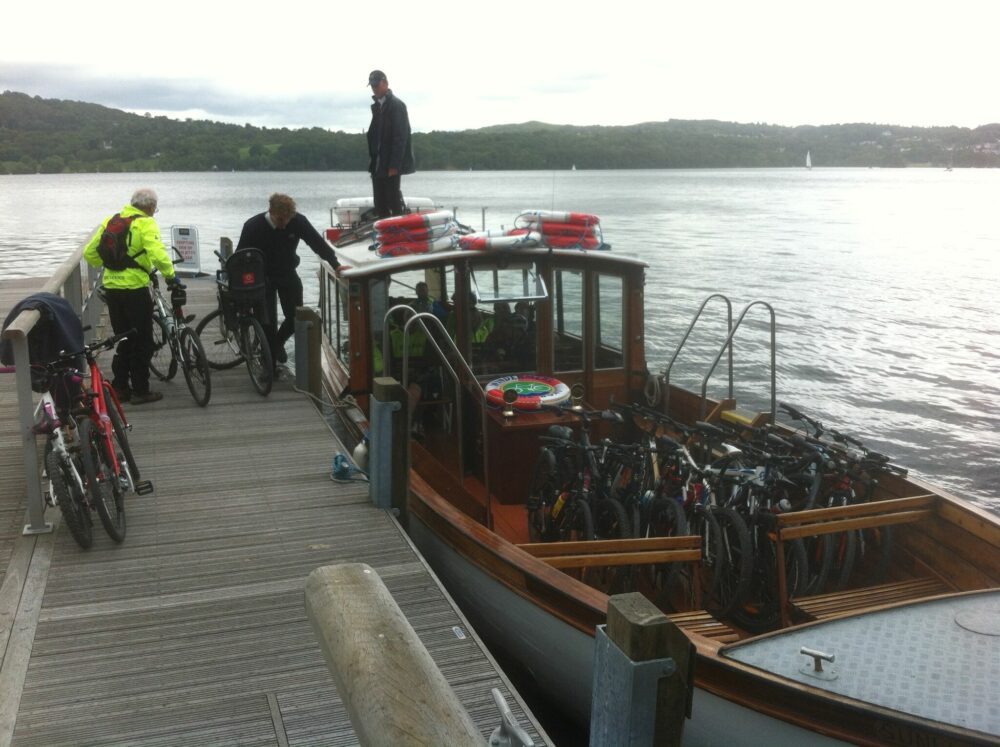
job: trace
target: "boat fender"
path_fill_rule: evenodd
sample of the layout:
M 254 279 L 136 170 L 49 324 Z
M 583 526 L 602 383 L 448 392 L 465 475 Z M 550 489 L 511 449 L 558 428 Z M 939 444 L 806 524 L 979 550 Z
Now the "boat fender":
M 451 235 L 428 241 L 405 241 L 386 244 L 375 243 L 374 248 L 380 257 L 394 257 L 444 251 L 459 248 L 458 235 Z
M 541 242 L 541 235 L 536 232 L 525 231 L 516 233 L 510 232 L 499 234 L 487 231 L 470 234 L 459 238 L 459 244 L 463 250 L 480 251 L 486 251 L 494 249 L 504 249 L 527 248 L 538 246 Z
M 598 216 L 591 214 L 574 212 L 536 210 L 525 210 L 520 213 L 515 221 L 515 225 L 522 225 L 526 223 L 539 223 L 543 221 L 578 224 L 590 226 L 599 224 L 600 220 Z
M 655 407 L 660 403 L 661 393 L 660 378 L 652 373 L 647 373 L 647 377 L 644 389 L 644 394 L 648 407 Z
M 383 219 L 375 222 L 374 227 L 377 232 L 396 229 L 414 229 L 445 224 L 455 219 L 451 210 L 442 210 L 429 213 L 415 213 Z

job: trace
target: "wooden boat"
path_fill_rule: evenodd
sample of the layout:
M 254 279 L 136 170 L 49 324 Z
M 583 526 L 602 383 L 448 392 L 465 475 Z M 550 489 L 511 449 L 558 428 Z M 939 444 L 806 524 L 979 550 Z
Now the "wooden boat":
M 427 283 L 432 300 L 422 302 L 441 316 L 471 374 L 450 385 L 443 375 L 415 374 L 415 420 L 425 425 L 412 442 L 406 529 L 486 641 L 528 672 L 572 718 L 588 723 L 595 627 L 604 622 L 608 597 L 573 570 L 562 571 L 527 545 L 525 495 L 540 433 L 564 417 L 544 410 L 505 418 L 497 409 L 481 410 L 482 385 L 499 376 L 527 372 L 583 386 L 589 406 L 642 400 L 650 383 L 662 385 L 658 405 L 680 422 L 731 420 L 759 423 L 770 413 L 743 413 L 731 397 L 712 399 L 660 379 L 651 383 L 644 344 L 644 262 L 622 254 L 541 248 L 477 252 L 457 251 L 379 259 L 362 243 L 337 249 L 346 270 L 322 269 L 325 385 L 358 435 L 367 429 L 373 379 L 388 370 L 401 378 L 403 359 L 418 360 L 427 351 L 387 321 L 387 311 L 397 303 L 415 304 L 417 282 Z M 895 541 L 889 575 L 877 585 L 857 575 L 845 591 L 782 600 L 782 626 L 757 636 L 696 606 L 669 613 L 697 649 L 692 719 L 685 728 L 686 744 L 1000 744 L 1000 691 L 995 674 L 1000 654 L 1000 518 L 919 480 L 886 474 L 867 509 L 821 509 L 792 516 L 775 531 L 787 539 L 818 534 L 834 520 L 857 527 L 893 525 Z M 512 304 L 533 328 L 517 351 L 488 348 L 481 333 L 490 316 L 495 329 Z M 630 550 L 629 540 L 611 540 L 601 557 L 612 563 L 617 549 Z M 836 655 L 833 664 L 800 653 L 804 648 Z

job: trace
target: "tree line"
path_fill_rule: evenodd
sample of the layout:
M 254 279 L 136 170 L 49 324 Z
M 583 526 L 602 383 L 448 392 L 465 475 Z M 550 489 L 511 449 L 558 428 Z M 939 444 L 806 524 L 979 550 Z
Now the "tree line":
M 802 167 L 809 151 L 814 166 L 893 167 L 1000 167 L 1000 123 L 975 128 L 945 127 L 926 128 L 876 124 L 846 124 L 790 127 L 705 120 L 671 120 L 626 126 L 570 126 L 531 122 L 468 130 L 415 133 L 412 140 L 419 170 L 544 170 L 569 169 Z M 314 128 L 271 128 L 133 114 L 91 103 L 50 99 L 5 90 L 0 96 L 0 174 L 173 171 L 365 171 L 368 159 L 364 134 Z

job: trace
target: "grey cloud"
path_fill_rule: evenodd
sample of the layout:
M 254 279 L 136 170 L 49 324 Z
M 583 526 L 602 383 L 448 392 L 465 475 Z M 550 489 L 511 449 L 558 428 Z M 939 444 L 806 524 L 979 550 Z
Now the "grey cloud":
M 192 110 L 203 110 L 208 118 L 271 127 L 319 127 L 357 131 L 368 123 L 368 101 L 362 90 L 357 97 L 346 97 L 333 94 L 316 94 L 281 97 L 258 97 L 242 92 L 230 91 L 196 80 L 117 78 L 89 75 L 69 66 L 12 64 L 4 63 L 0 65 L 0 87 L 46 98 L 57 98 L 95 103 L 114 108 L 141 112 L 148 111 L 182 114 Z

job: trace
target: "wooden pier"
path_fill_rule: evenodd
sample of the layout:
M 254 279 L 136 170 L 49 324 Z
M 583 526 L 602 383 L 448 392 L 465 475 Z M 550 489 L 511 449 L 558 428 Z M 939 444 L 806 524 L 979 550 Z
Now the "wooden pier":
M 52 533 L 24 537 L 25 491 L 13 376 L 0 376 L 0 652 L 0 745 L 273 745 L 354 744 L 358 743 L 307 619 L 302 596 L 306 578 L 316 567 L 345 562 L 367 563 L 377 571 L 486 739 L 501 720 L 489 691 L 496 686 L 537 745 L 545 742 L 537 725 L 486 650 L 391 515 L 369 504 L 366 483 L 336 484 L 329 476 L 333 454 L 345 451 L 313 404 L 287 380 L 278 382 L 267 399 L 257 395 L 244 367 L 212 373 L 212 398 L 207 408 L 196 407 L 180 374 L 170 383 L 152 382 L 166 396 L 158 403 L 124 407 L 133 427 L 130 440 L 143 476 L 155 484 L 153 495 L 127 498 L 128 535 L 120 546 L 111 541 L 95 516 L 94 547 L 82 551 L 61 525 L 59 510 L 49 507 L 44 518 L 56 526 Z M 42 280 L 0 282 L 0 320 L 22 296 L 43 286 Z M 208 278 L 189 281 L 189 313 L 205 314 L 214 305 L 214 285 Z M 101 368 L 110 374 L 111 354 L 103 355 Z

